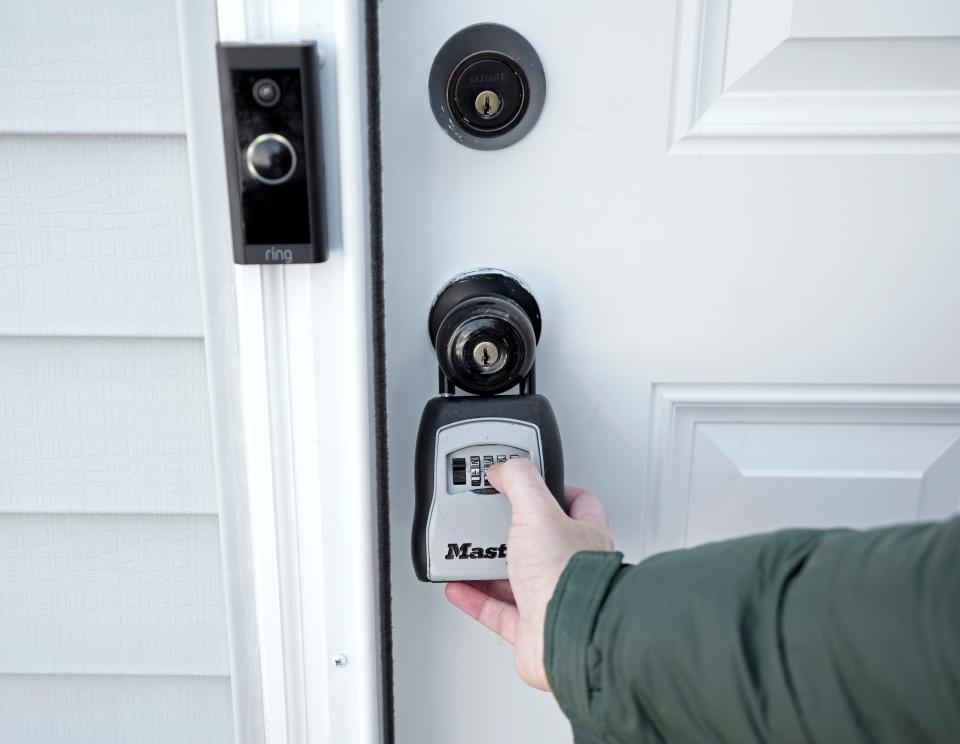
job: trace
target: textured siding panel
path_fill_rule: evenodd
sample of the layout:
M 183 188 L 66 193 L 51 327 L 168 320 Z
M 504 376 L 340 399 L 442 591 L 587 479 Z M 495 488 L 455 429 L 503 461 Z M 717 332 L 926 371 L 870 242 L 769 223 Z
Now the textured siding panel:
M 0 677 L 0 742 L 15 744 L 39 743 L 48 744 L 223 744 L 232 740 L 230 680 L 223 677 L 151 677 L 10 675 Z
M 202 335 L 197 265 L 192 236 L 189 176 L 184 139 L 175 137 L 32 137 L 0 136 L 0 334 L 167 336 L 198 336 Z
M 0 512 L 88 512 L 217 513 L 202 340 L 189 339 L 7 338 L 0 338 Z
M 219 744 L 234 741 L 231 694 L 198 275 L 194 245 L 179 58 L 176 0 L 0 0 L 0 247 L 0 743 Z
M 175 9 L 175 0 L 3 0 L 0 4 L 0 85 L 5 103 L 0 109 L 0 131 L 29 132 L 83 132 L 178 133 L 184 130 Z
M 228 675 L 225 619 L 216 517 L 204 516 L 30 515 L 0 515 L 0 673 L 140 674 L 145 675 Z

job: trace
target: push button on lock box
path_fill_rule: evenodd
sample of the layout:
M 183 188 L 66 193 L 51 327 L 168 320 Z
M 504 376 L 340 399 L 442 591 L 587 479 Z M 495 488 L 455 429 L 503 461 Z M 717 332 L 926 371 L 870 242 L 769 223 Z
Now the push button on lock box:
M 480 456 L 475 456 L 470 458 L 471 464 L 471 485 L 475 487 L 481 485 Z

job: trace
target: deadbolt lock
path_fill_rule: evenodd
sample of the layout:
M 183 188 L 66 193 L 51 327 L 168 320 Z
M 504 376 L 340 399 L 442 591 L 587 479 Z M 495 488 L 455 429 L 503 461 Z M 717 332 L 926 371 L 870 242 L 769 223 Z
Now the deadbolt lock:
M 509 28 L 495 24 L 479 24 L 462 30 L 449 39 L 440 50 L 431 69 L 429 83 L 430 102 L 437 121 L 452 138 L 469 147 L 486 150 L 503 148 L 519 140 L 533 127 L 541 111 L 545 96 L 545 78 L 542 65 L 536 51 L 521 35 Z

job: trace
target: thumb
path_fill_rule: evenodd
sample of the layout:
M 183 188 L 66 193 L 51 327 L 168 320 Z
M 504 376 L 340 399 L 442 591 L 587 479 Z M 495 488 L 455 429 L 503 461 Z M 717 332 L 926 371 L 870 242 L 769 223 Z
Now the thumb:
M 562 512 L 557 502 L 548 489 L 538 470 L 529 459 L 517 458 L 494 466 L 486 470 L 487 477 L 491 485 L 509 498 L 514 515 L 543 515 L 557 511 Z
M 568 515 L 576 521 L 587 522 L 609 533 L 609 523 L 603 506 L 599 499 L 586 489 L 575 486 L 566 485 L 565 490 L 565 497 Z

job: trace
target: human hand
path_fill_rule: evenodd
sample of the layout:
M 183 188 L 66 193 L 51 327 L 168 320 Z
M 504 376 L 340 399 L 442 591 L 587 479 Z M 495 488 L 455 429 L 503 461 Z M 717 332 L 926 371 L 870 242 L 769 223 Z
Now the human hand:
M 590 550 L 608 551 L 613 549 L 613 542 L 603 507 L 594 495 L 582 488 L 565 486 L 565 499 L 569 516 L 562 510 L 530 460 L 514 459 L 486 470 L 489 483 L 511 500 L 512 518 L 507 540 L 508 580 L 448 583 L 445 593 L 450 602 L 514 645 L 514 660 L 519 676 L 529 685 L 542 690 L 550 690 L 544 665 L 544 630 L 546 610 L 560 576 L 572 556 L 579 551 Z

